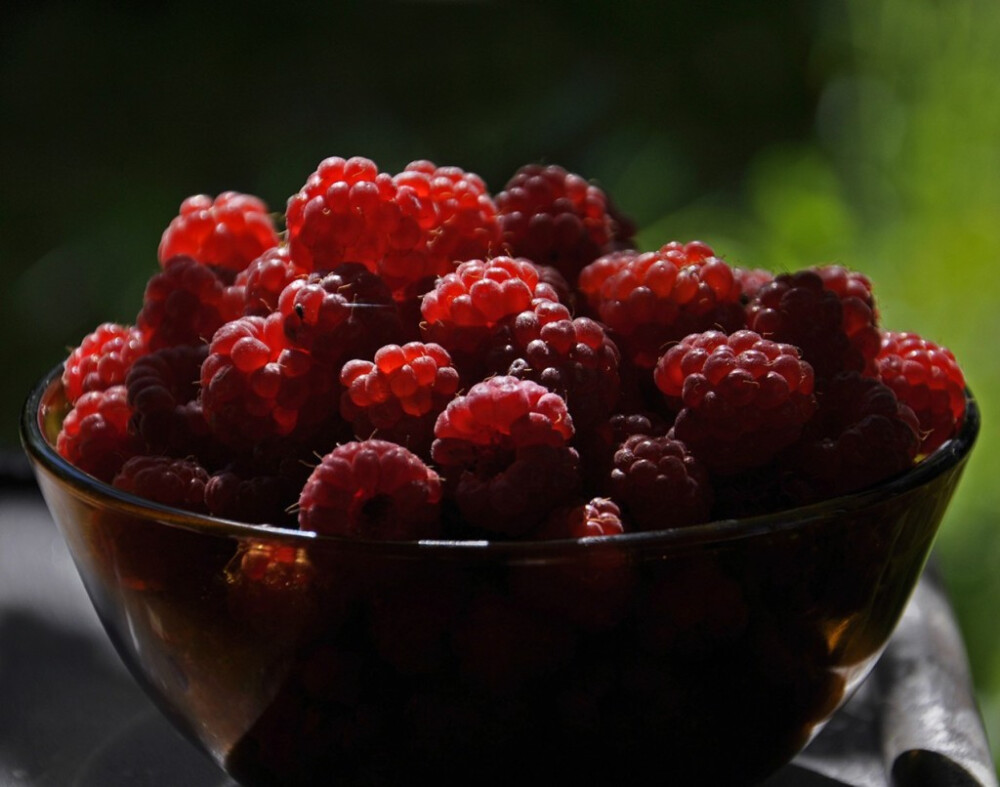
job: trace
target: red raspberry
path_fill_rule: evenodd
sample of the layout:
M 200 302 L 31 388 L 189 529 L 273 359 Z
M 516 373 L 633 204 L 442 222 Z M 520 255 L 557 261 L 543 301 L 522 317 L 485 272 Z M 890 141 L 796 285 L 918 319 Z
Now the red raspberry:
M 201 367 L 201 401 L 205 416 L 217 437 L 230 445 L 252 445 L 268 438 L 289 435 L 300 425 L 300 411 L 306 411 L 317 422 L 336 412 L 338 394 L 335 375 L 317 366 L 305 351 L 288 346 L 284 331 L 282 315 L 277 312 L 266 318 L 249 316 L 226 323 L 213 337 L 208 356 Z
M 439 504 L 441 496 L 440 478 L 414 454 L 395 443 L 372 439 L 341 445 L 325 456 L 304 485 L 299 501 L 299 523 L 301 529 L 326 534 L 373 540 L 413 540 L 435 538 L 440 534 Z
M 595 261 L 580 273 L 579 286 L 597 317 L 621 337 L 624 351 L 638 367 L 649 369 L 655 365 L 665 346 L 690 334 L 716 329 L 729 333 L 744 327 L 744 319 L 740 284 L 729 266 L 715 255 L 711 248 L 695 240 L 685 245 L 675 242 L 668 243 L 654 253 L 618 252 Z
M 742 295 L 741 298 L 742 302 L 746 303 L 756 296 L 760 289 L 765 285 L 771 283 L 774 279 L 774 274 L 770 271 L 763 269 L 747 269 L 734 266 L 733 271 L 734 275 L 740 287 Z
M 799 440 L 781 459 L 788 478 L 786 485 L 796 503 L 809 503 L 864 489 L 912 466 L 920 443 L 917 417 L 910 408 L 898 400 L 891 388 L 875 379 L 864 377 L 857 372 L 840 374 L 826 382 L 818 392 L 819 408 Z
M 346 262 L 357 262 L 383 275 L 392 291 L 404 290 L 408 284 L 436 275 L 437 271 L 421 252 L 427 233 L 436 223 L 437 215 L 433 203 L 422 198 L 409 185 L 398 185 L 390 175 L 379 172 L 374 162 L 360 156 L 347 159 L 332 157 L 322 161 L 298 193 L 289 200 L 286 213 L 288 240 L 293 257 L 299 265 L 311 271 L 324 271 Z
M 113 385 L 123 384 L 131 365 L 147 351 L 139 329 L 134 327 L 107 322 L 100 325 L 83 339 L 80 345 L 70 353 L 65 363 L 62 380 L 67 401 L 72 404 L 84 393 L 97 390 L 104 390 Z
M 466 523 L 495 533 L 522 535 L 541 523 L 553 509 L 567 502 L 579 487 L 578 454 L 566 445 L 575 433 L 564 399 L 533 382 L 505 376 L 491 378 L 472 387 L 467 394 L 453 399 L 437 419 L 432 455 L 448 480 L 448 488 Z
M 680 441 L 669 437 L 634 434 L 626 439 L 615 454 L 610 479 L 610 487 L 614 499 L 623 506 L 636 528 L 642 530 L 658 530 L 701 523 L 709 521 L 713 497 L 708 473 Z
M 162 265 L 175 256 L 189 256 L 201 263 L 233 274 L 243 269 L 266 250 L 278 244 L 278 237 L 266 204 L 257 197 L 227 190 L 215 198 L 202 194 L 189 197 L 181 203 L 179 215 L 174 218 L 162 235 L 157 256 Z
M 620 384 L 618 348 L 606 335 L 601 325 L 587 317 L 572 318 L 568 308 L 561 303 L 548 300 L 537 300 L 532 308 L 504 321 L 495 329 L 488 363 L 490 368 L 497 372 L 535 381 L 563 397 L 566 402 L 578 431 L 587 430 L 608 419 L 618 402 Z
M 620 227 L 611 211 L 605 193 L 579 176 L 555 165 L 546 166 L 531 164 L 520 168 L 496 197 L 503 239 L 511 255 L 527 257 L 537 264 L 555 266 L 569 281 L 575 281 L 581 269 L 598 257 L 610 251 L 621 230 L 628 231 L 625 226 Z
M 803 358 L 813 366 L 817 379 L 826 379 L 842 371 L 859 371 L 870 377 L 875 375 L 874 361 L 880 345 L 880 336 L 877 326 L 877 316 L 868 279 L 838 266 L 825 266 L 777 276 L 774 281 L 761 287 L 747 305 L 747 327 L 761 335 L 778 342 L 792 344 L 800 348 Z
M 148 349 L 152 351 L 171 346 L 202 344 L 208 342 L 219 327 L 242 313 L 242 298 L 238 290 L 226 286 L 214 271 L 191 257 L 171 257 L 164 265 L 163 270 L 153 275 L 147 283 L 143 305 L 136 322 Z
M 922 438 L 920 453 L 929 453 L 955 434 L 963 418 L 966 404 L 964 375 L 951 351 L 914 333 L 904 332 L 884 332 L 876 363 L 881 380 L 893 390 L 899 400 L 911 408 L 919 420 Z
M 556 510 L 549 517 L 545 524 L 531 535 L 534 539 L 575 539 L 615 535 L 625 532 L 621 510 L 614 500 L 607 498 L 594 498 L 588 502 Z
M 209 478 L 208 472 L 194 459 L 179 459 L 163 456 L 143 456 L 130 457 L 113 479 L 112 486 L 147 500 L 190 511 L 201 513 L 206 511 L 205 498 L 205 488 Z
M 226 570 L 229 610 L 235 620 L 248 626 L 256 633 L 275 641 L 282 641 L 299 635 L 307 620 L 314 619 L 318 612 L 315 605 L 314 584 L 317 572 L 310 560 L 306 549 L 272 540 L 267 542 L 244 542 Z
M 104 390 L 84 393 L 65 417 L 58 435 L 56 446 L 58 453 L 79 469 L 109 484 L 126 460 L 139 453 L 142 448 L 140 442 L 128 427 L 132 412 L 127 401 L 127 392 L 124 385 L 114 385 Z
M 357 263 L 344 263 L 327 272 L 313 272 L 306 277 L 293 280 L 280 294 L 278 305 L 284 332 L 290 345 L 308 352 L 312 358 L 339 371 L 339 367 L 350 358 L 371 358 L 379 347 L 400 340 L 402 329 L 398 311 L 390 292 L 380 278 Z
M 667 351 L 656 365 L 654 379 L 657 386 L 667 397 L 682 404 L 672 431 L 710 471 L 728 474 L 764 465 L 779 451 L 795 441 L 817 406 L 813 392 L 813 371 L 794 347 L 769 341 L 748 329 L 727 336 L 717 330 L 691 335 Z
M 394 180 L 398 185 L 411 187 L 420 198 L 431 202 L 436 210 L 435 223 L 427 231 L 425 253 L 428 259 L 428 267 L 433 268 L 436 275 L 443 275 L 452 270 L 459 262 L 475 259 L 485 259 L 496 253 L 500 244 L 500 231 L 496 207 L 482 179 L 477 175 L 453 166 L 438 167 L 429 160 L 412 161 Z
M 208 345 L 163 348 L 138 359 L 131 369 L 126 379 L 128 402 L 133 411 L 131 427 L 151 451 L 177 457 L 196 456 L 203 462 L 210 462 L 217 458 L 221 450 L 217 444 L 205 419 L 199 398 L 199 381 L 201 365 L 208 354 Z
M 296 485 L 293 478 L 275 474 L 257 474 L 245 472 L 235 467 L 228 467 L 213 474 L 206 484 L 205 501 L 208 511 L 214 516 L 239 522 L 265 524 L 274 526 L 295 527 L 297 523 L 294 515 L 288 511 L 301 490 L 302 480 Z
M 486 260 L 471 260 L 460 264 L 455 271 L 440 278 L 433 289 L 423 296 L 421 310 L 423 319 L 422 332 L 426 340 L 444 346 L 455 360 L 467 381 L 481 379 L 485 374 L 483 355 L 487 350 L 492 330 L 502 319 L 528 310 L 537 299 L 559 301 L 556 292 L 541 280 L 537 269 L 530 261 L 501 256 Z
M 341 415 L 352 423 L 357 436 L 374 436 L 404 445 L 419 456 L 429 456 L 435 421 L 459 388 L 459 376 L 447 352 L 440 345 L 412 342 L 402 346 L 392 344 L 384 346 L 376 352 L 373 361 L 359 359 L 347 362 L 341 370 L 340 381 L 345 388 L 340 407 Z
M 266 316 L 277 309 L 279 297 L 284 288 L 294 280 L 305 277 L 308 273 L 292 260 L 287 246 L 283 245 L 270 248 L 253 261 L 236 276 L 235 286 L 241 290 L 243 301 L 243 315 Z

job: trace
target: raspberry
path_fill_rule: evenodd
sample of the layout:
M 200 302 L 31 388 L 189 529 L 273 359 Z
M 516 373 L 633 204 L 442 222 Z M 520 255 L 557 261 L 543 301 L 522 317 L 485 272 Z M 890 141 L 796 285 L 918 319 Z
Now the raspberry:
M 458 262 L 474 259 L 485 259 L 496 253 L 500 243 L 500 231 L 496 207 L 482 179 L 477 175 L 453 166 L 438 167 L 429 160 L 413 161 L 394 179 L 397 185 L 411 187 L 421 199 L 430 201 L 436 209 L 435 223 L 426 231 L 426 253 L 429 267 L 437 275 L 443 275 L 453 269 Z
M 346 537 L 377 540 L 412 540 L 434 538 L 440 533 L 439 503 L 441 496 L 440 478 L 415 455 L 398 444 L 372 439 L 341 445 L 325 456 L 307 480 L 299 499 L 299 524 L 301 529 Z
M 409 284 L 436 275 L 437 271 L 421 252 L 427 233 L 438 221 L 434 205 L 429 199 L 422 199 L 409 185 L 398 185 L 390 175 L 379 172 L 374 162 L 360 156 L 347 159 L 333 157 L 323 160 L 298 193 L 289 200 L 286 212 L 288 239 L 292 256 L 300 266 L 310 271 L 324 271 L 346 262 L 362 263 L 371 271 L 381 273 L 392 291 L 403 290 Z
M 179 459 L 163 456 L 152 456 L 140 455 L 127 460 L 112 481 L 113 486 L 142 498 L 166 505 L 194 512 L 205 512 L 205 487 L 209 479 L 208 472 L 193 459 Z
M 557 165 L 546 166 L 530 164 L 520 168 L 495 198 L 504 241 L 511 255 L 525 257 L 540 265 L 550 265 L 556 268 L 570 281 L 575 281 L 580 270 L 599 256 L 610 251 L 620 227 L 610 212 L 607 197 L 600 188 Z
M 71 351 L 65 363 L 62 380 L 66 397 L 71 405 L 84 393 L 89 391 L 104 390 L 114 385 L 123 384 L 129 369 L 135 360 L 147 351 L 140 332 L 136 327 L 104 322 L 84 338 L 80 345 Z
M 268 249 L 236 276 L 235 285 L 242 293 L 244 315 L 266 316 L 277 309 L 279 297 L 284 288 L 294 280 L 305 277 L 307 273 L 292 260 L 287 246 L 283 245 Z
M 448 490 L 467 524 L 492 532 L 515 536 L 525 534 L 543 521 L 551 511 L 571 498 L 579 487 L 578 453 L 566 445 L 575 432 L 564 399 L 533 382 L 504 376 L 491 378 L 472 387 L 467 394 L 453 399 L 436 422 L 432 456 L 442 469 L 448 481 Z
M 118 384 L 104 390 L 84 393 L 65 417 L 58 435 L 56 447 L 59 454 L 79 469 L 105 482 L 111 482 L 125 461 L 140 452 L 142 447 L 139 441 L 129 428 L 129 423 L 132 413 L 127 401 L 127 392 L 124 385 Z
M 733 267 L 733 273 L 741 289 L 741 300 L 745 304 L 755 297 L 761 288 L 774 281 L 774 274 L 770 271 L 763 269 L 747 269 L 739 267 Z
M 303 278 L 293 280 L 281 293 L 278 302 L 284 332 L 290 345 L 305 351 L 316 361 L 338 369 L 349 358 L 370 358 L 379 347 L 398 340 L 403 332 L 394 300 L 382 280 L 363 266 L 355 263 L 344 263 L 327 272 L 314 272 Z
M 266 250 L 278 244 L 278 237 L 265 203 L 256 197 L 227 190 L 215 198 L 202 194 L 189 197 L 181 203 L 179 215 L 172 220 L 162 236 L 157 256 L 162 265 L 175 256 L 189 256 L 201 263 L 228 272 L 230 276 L 243 269 Z
M 884 332 L 876 363 L 880 379 L 893 390 L 899 400 L 910 407 L 918 418 L 922 437 L 920 449 L 921 453 L 929 453 L 955 434 L 963 419 L 965 408 L 965 377 L 951 351 L 914 333 L 906 332 Z
M 786 486 L 797 504 L 813 502 L 864 489 L 912 466 L 920 443 L 917 417 L 910 408 L 898 400 L 890 387 L 874 379 L 863 377 L 857 371 L 838 375 L 824 384 L 817 393 L 819 404 L 816 414 L 804 431 L 800 440 L 783 456 L 782 465 L 788 475 Z
M 138 359 L 129 372 L 126 381 L 129 404 L 133 411 L 131 427 L 151 451 L 177 457 L 192 455 L 204 462 L 210 462 L 220 451 L 205 419 L 199 399 L 199 379 L 201 366 L 208 353 L 208 345 L 163 348 Z
M 289 435 L 300 425 L 300 411 L 307 411 L 314 421 L 321 421 L 337 410 L 337 394 L 335 373 L 316 365 L 306 351 L 288 346 L 284 332 L 282 315 L 277 312 L 267 317 L 243 317 L 225 324 L 214 336 L 206 359 L 201 368 L 201 401 L 206 419 L 220 440 L 233 445 L 252 445 L 266 438 Z
M 766 464 L 779 451 L 795 441 L 817 405 L 813 393 L 813 371 L 794 347 L 769 341 L 749 330 L 741 330 L 729 336 L 717 331 L 690 335 L 666 352 L 655 366 L 654 379 L 657 386 L 669 399 L 680 402 L 681 406 L 672 431 L 711 472 L 734 473 Z
M 559 301 L 556 292 L 541 280 L 537 269 L 530 261 L 501 256 L 486 260 L 471 260 L 460 264 L 455 271 L 440 278 L 433 289 L 423 296 L 421 310 L 423 319 L 422 332 L 426 340 L 446 347 L 467 380 L 481 379 L 484 374 L 482 355 L 487 349 L 493 327 L 505 317 L 516 315 L 530 308 L 536 299 Z
M 702 523 L 709 520 L 713 497 L 708 473 L 680 441 L 669 437 L 634 434 L 626 439 L 614 455 L 610 486 L 614 499 L 622 505 L 637 528 L 641 530 L 656 530 Z
M 577 430 L 588 430 L 609 418 L 618 401 L 620 383 L 618 371 L 619 361 L 618 349 L 606 335 L 600 324 L 586 317 L 572 318 L 568 309 L 561 303 L 548 300 L 537 300 L 532 308 L 504 321 L 495 329 L 488 364 L 495 371 L 522 379 L 534 380 L 562 397 L 566 402 Z
M 280 641 L 299 635 L 307 620 L 316 614 L 313 589 L 317 571 L 308 558 L 307 549 L 273 541 L 241 543 L 239 551 L 227 567 L 226 576 L 229 590 L 228 607 L 236 620 L 251 627 L 253 631 L 274 641 Z
M 162 270 L 151 277 L 147 284 L 142 308 L 136 322 L 149 351 L 171 346 L 203 344 L 207 342 L 222 324 L 240 315 L 242 311 L 242 297 L 237 288 L 227 287 L 211 269 L 189 257 L 180 256 L 168 259 Z
M 621 510 L 614 500 L 607 498 L 594 498 L 585 503 L 556 510 L 549 517 L 544 525 L 532 534 L 534 538 L 545 539 L 575 539 L 615 535 L 625 532 Z
M 228 467 L 213 474 L 206 484 L 205 501 L 208 511 L 214 516 L 241 522 L 290 527 L 296 526 L 296 518 L 287 511 L 301 490 L 302 481 L 295 485 L 294 479 L 276 474 L 249 474 L 236 467 Z
M 459 376 L 447 352 L 440 345 L 412 342 L 402 346 L 392 344 L 383 346 L 375 354 L 373 362 L 361 359 L 349 361 L 341 369 L 340 380 L 345 389 L 340 406 L 341 415 L 352 423 L 357 436 L 374 436 L 404 445 L 420 456 L 429 455 L 435 421 L 459 388 Z
M 828 266 L 779 275 L 772 282 L 761 287 L 747 305 L 747 327 L 767 338 L 799 347 L 803 358 L 812 365 L 817 379 L 826 379 L 842 371 L 859 371 L 870 377 L 875 375 L 874 361 L 880 345 L 876 311 L 867 279 L 837 266 Z
M 665 346 L 690 334 L 716 329 L 730 333 L 743 327 L 744 319 L 740 286 L 731 268 L 703 243 L 695 241 L 685 245 L 675 242 L 668 243 L 654 253 L 618 252 L 595 261 L 581 272 L 578 285 L 597 317 L 622 338 L 623 350 L 639 368 L 651 369 L 655 364 Z

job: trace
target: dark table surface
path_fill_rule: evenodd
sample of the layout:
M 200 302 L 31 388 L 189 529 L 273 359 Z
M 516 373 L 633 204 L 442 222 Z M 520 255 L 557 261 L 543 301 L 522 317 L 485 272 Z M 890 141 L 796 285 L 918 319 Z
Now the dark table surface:
M 235 787 L 235 783 L 171 727 L 125 670 L 100 626 L 59 533 L 24 468 L 14 461 L 0 485 L 0 787 Z M 766 787 L 856 786 L 873 787 L 997 786 L 996 772 L 969 679 L 967 656 L 944 589 L 931 568 L 924 575 L 882 660 L 860 689 L 802 754 L 765 783 Z

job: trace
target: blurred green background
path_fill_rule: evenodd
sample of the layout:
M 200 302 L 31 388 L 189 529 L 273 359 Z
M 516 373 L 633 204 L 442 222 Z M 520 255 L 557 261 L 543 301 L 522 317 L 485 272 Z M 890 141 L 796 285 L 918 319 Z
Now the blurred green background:
M 1000 446 L 994 435 L 1000 389 L 1000 275 L 1000 6 L 993 0 L 720 1 L 672 5 L 631 2 L 551 6 L 432 2 L 315 5 L 155 2 L 130 10 L 109 2 L 39 2 L 6 10 L 0 39 L 0 289 L 1 447 L 17 450 L 16 417 L 29 386 L 102 320 L 133 321 L 146 280 L 155 269 L 158 238 L 186 195 L 233 189 L 257 194 L 278 212 L 325 155 L 365 155 L 391 173 L 418 157 L 475 171 L 497 192 L 518 166 L 533 160 L 560 164 L 600 183 L 639 224 L 642 247 L 698 237 L 735 264 L 783 270 L 834 261 L 865 271 L 874 280 L 885 327 L 918 332 L 954 350 L 982 407 L 984 428 L 968 472 L 941 532 L 938 551 L 965 637 L 994 752 L 1000 739 L 1000 531 L 1000 487 L 991 476 Z

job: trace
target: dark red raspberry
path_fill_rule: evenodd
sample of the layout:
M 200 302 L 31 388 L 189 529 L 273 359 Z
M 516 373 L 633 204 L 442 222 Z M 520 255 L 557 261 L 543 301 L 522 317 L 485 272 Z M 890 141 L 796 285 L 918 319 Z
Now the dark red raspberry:
M 145 354 L 146 347 L 140 332 L 136 327 L 107 322 L 100 325 L 83 339 L 80 345 L 71 351 L 63 367 L 62 382 L 67 400 L 72 404 L 85 392 L 100 390 L 124 383 L 129 369 L 136 359 Z
M 147 284 L 142 308 L 136 322 L 149 351 L 171 346 L 205 344 L 222 324 L 242 314 L 242 297 L 237 288 L 227 287 L 214 271 L 190 257 L 170 257 L 162 270 L 151 277 Z
M 609 206 L 606 194 L 598 187 L 559 166 L 530 164 L 520 168 L 496 197 L 504 243 L 511 255 L 526 257 L 536 263 L 556 267 L 569 281 L 575 281 L 581 269 L 598 257 L 612 250 L 612 246 L 629 227 L 619 225 Z
M 533 382 L 505 376 L 491 378 L 475 385 L 465 395 L 454 398 L 437 420 L 432 455 L 448 481 L 448 490 L 467 524 L 473 527 L 507 535 L 523 535 L 541 523 L 553 509 L 566 503 L 576 492 L 579 485 L 578 454 L 567 445 L 575 432 L 564 399 Z
M 65 417 L 57 438 L 56 448 L 60 455 L 79 469 L 109 484 L 126 460 L 142 451 L 142 444 L 129 428 L 132 411 L 128 404 L 126 386 L 115 385 L 103 390 L 84 393 Z
M 897 474 L 912 466 L 920 444 L 918 419 L 910 408 L 898 400 L 890 387 L 874 379 L 852 372 L 839 375 L 824 383 L 817 393 L 819 408 L 798 442 L 782 456 L 782 465 L 787 475 L 785 484 L 796 503 L 809 503 L 861 490 Z
M 238 274 L 234 283 L 242 292 L 244 315 L 266 316 L 277 309 L 279 297 L 284 288 L 294 280 L 305 277 L 308 273 L 292 261 L 287 245 L 281 245 L 267 250 Z
M 373 436 L 401 444 L 420 456 L 429 456 L 436 418 L 459 389 L 459 376 L 446 350 L 439 345 L 412 342 L 401 346 L 393 344 L 383 346 L 375 354 L 373 362 L 361 359 L 348 361 L 341 370 L 340 381 L 345 388 L 340 407 L 341 415 L 353 425 L 357 437 Z
M 213 431 L 221 441 L 238 446 L 252 445 L 269 438 L 291 434 L 300 424 L 303 410 L 312 422 L 319 422 L 337 412 L 339 392 L 334 372 L 316 364 L 306 351 L 289 346 L 285 334 L 282 315 L 276 312 L 266 318 L 253 316 L 240 318 L 225 324 L 213 337 L 208 356 L 201 367 L 201 403 L 206 418 Z
M 254 631 L 278 642 L 299 635 L 305 622 L 317 614 L 314 589 L 317 571 L 310 561 L 305 548 L 274 540 L 264 542 L 244 542 L 226 570 L 226 577 L 229 594 L 228 607 L 234 619 L 250 627 Z
M 680 441 L 666 436 L 654 436 L 636 434 L 627 438 L 615 453 L 610 478 L 610 487 L 614 500 L 620 504 L 638 530 L 658 530 L 702 523 L 709 520 L 713 498 L 710 480 L 707 472 Z
M 277 306 L 289 345 L 307 351 L 315 361 L 329 366 L 339 373 L 340 366 L 351 358 L 371 358 L 379 347 L 399 340 L 403 332 L 395 302 L 382 280 L 363 266 L 355 263 L 346 263 L 324 272 L 313 272 L 304 278 L 294 279 L 281 293 Z
M 126 461 L 111 483 L 117 488 L 147 500 L 198 513 L 206 512 L 205 497 L 205 488 L 209 478 L 208 472 L 195 460 L 152 455 L 134 456 Z
M 221 451 L 204 417 L 199 396 L 200 389 L 199 382 L 201 365 L 208 354 L 208 345 L 163 348 L 140 358 L 133 365 L 126 379 L 129 404 L 133 410 L 131 427 L 142 439 L 150 451 L 177 457 L 196 456 L 204 463 L 210 463 L 218 458 Z
M 427 160 L 418 160 L 410 163 L 395 179 L 397 185 L 411 187 L 421 199 L 431 201 L 436 210 L 435 223 L 427 230 L 425 244 L 428 267 L 433 268 L 436 275 L 443 275 L 453 269 L 459 262 L 475 259 L 486 259 L 498 252 L 500 244 L 500 232 L 496 206 L 483 181 L 479 176 L 454 166 L 438 166 Z M 408 274 L 401 272 L 399 278 L 405 278 Z
M 189 256 L 201 263 L 226 271 L 231 275 L 243 269 L 266 250 L 278 244 L 278 238 L 272 219 L 264 202 L 257 197 L 227 190 L 214 198 L 203 194 L 189 197 L 181 203 L 179 215 L 174 218 L 162 235 L 158 252 L 161 265 L 174 256 Z
M 265 474 L 246 471 L 238 467 L 228 467 L 213 474 L 206 484 L 205 499 L 208 512 L 215 516 L 235 521 L 287 527 L 297 527 L 297 518 L 288 510 L 296 501 L 303 482 L 299 478 L 297 485 L 294 478 L 277 474 Z
M 816 408 L 813 373 L 810 365 L 801 359 L 795 347 L 770 341 L 749 330 L 741 330 L 729 336 L 717 331 L 690 335 L 667 351 L 656 365 L 654 381 L 665 397 L 682 405 L 672 431 L 711 472 L 733 473 L 764 465 L 779 451 L 794 442 Z
M 911 408 L 919 420 L 922 438 L 920 453 L 929 453 L 955 434 L 963 419 L 966 405 L 964 375 L 953 354 L 950 350 L 911 332 L 885 332 L 876 362 L 880 379 L 893 390 L 899 400 Z
M 747 305 L 747 327 L 776 342 L 792 344 L 799 348 L 803 358 L 813 366 L 817 379 L 825 379 L 843 371 L 857 371 L 869 376 L 875 376 L 874 360 L 878 353 L 880 342 L 876 311 L 867 279 L 838 266 L 827 266 L 778 275 L 772 282 L 761 287 Z
M 676 242 L 668 243 L 654 253 L 618 252 L 596 260 L 581 272 L 578 285 L 596 316 L 621 338 L 622 349 L 639 368 L 652 369 L 667 345 L 690 334 L 716 329 L 729 333 L 745 326 L 740 284 L 729 265 L 714 255 L 711 248 L 695 240 L 684 245 Z
M 747 303 L 756 296 L 760 289 L 765 285 L 770 283 L 774 280 L 774 276 L 773 272 L 763 269 L 747 269 L 739 267 L 734 267 L 733 270 L 734 275 L 741 289 L 741 299 L 743 303 Z
M 460 264 L 455 271 L 440 278 L 433 289 L 423 296 L 421 307 L 423 321 L 421 328 L 425 339 L 445 347 L 452 356 L 467 382 L 475 382 L 485 376 L 484 354 L 488 348 L 492 330 L 500 321 L 529 309 L 537 299 L 558 301 L 558 294 L 541 279 L 537 268 L 528 260 L 501 256 L 486 260 L 471 260 Z
M 441 496 L 440 478 L 420 458 L 398 444 L 374 439 L 343 444 L 325 456 L 306 482 L 299 499 L 299 528 L 319 533 L 371 540 L 418 540 L 438 537 L 440 530 L 439 504 Z
M 347 158 L 333 157 L 323 160 L 298 193 L 289 200 L 286 212 L 288 239 L 292 256 L 301 267 L 311 271 L 324 271 L 346 262 L 360 263 L 383 276 L 392 291 L 404 290 L 407 285 L 436 275 L 433 264 L 421 252 L 428 232 L 437 222 L 437 213 L 432 202 L 419 196 L 410 186 L 397 184 L 389 174 L 380 172 L 373 161 L 360 157 Z
M 501 322 L 494 330 L 488 361 L 489 368 L 498 373 L 535 381 L 564 398 L 578 431 L 589 430 L 608 419 L 617 405 L 620 387 L 618 350 L 599 323 L 587 317 L 573 319 L 567 307 L 559 302 L 540 299 L 531 308 Z

